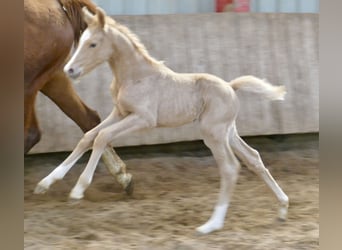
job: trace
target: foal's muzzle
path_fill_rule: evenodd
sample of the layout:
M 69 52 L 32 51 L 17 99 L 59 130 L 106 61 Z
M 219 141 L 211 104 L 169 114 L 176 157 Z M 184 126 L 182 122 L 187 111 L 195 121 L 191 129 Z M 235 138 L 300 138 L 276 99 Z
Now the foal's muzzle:
M 69 77 L 74 79 L 78 78 L 81 74 L 81 70 L 74 68 L 69 68 L 65 67 L 64 70 L 64 71 Z

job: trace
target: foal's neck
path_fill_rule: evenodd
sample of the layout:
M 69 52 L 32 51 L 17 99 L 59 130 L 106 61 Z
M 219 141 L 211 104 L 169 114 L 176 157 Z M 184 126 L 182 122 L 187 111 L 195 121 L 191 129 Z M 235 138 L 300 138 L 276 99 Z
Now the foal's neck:
M 112 56 L 109 61 L 109 64 L 116 79 L 116 82 L 121 85 L 130 82 L 134 82 L 138 80 L 156 72 L 156 66 L 145 57 L 140 51 L 136 49 L 132 42 L 123 34 L 119 33 L 113 33 L 113 44 L 114 52 Z

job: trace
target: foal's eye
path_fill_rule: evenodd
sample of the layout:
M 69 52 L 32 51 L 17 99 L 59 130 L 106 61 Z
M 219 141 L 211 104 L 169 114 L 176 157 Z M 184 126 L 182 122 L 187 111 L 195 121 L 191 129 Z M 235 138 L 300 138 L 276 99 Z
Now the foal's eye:
M 94 48 L 96 47 L 96 43 L 91 43 L 89 47 Z

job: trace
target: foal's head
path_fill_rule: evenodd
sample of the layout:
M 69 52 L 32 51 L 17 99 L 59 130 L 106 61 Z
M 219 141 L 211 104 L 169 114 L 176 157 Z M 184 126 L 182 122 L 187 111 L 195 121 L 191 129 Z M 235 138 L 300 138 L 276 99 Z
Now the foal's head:
M 74 54 L 67 64 L 65 65 L 64 70 L 66 74 L 73 78 L 77 78 L 82 75 L 86 74 L 98 65 L 108 60 L 111 55 L 113 51 L 112 45 L 108 36 L 105 30 L 105 20 L 106 14 L 102 9 L 98 7 L 96 11 L 95 15 L 91 14 L 85 6 L 82 10 L 83 11 L 84 19 L 88 26 L 81 36 L 79 44 Z

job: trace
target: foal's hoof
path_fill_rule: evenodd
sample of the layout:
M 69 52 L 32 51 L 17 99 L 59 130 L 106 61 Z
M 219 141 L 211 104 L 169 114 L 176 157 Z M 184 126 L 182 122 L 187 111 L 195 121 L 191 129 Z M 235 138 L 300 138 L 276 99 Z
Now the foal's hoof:
M 129 194 L 129 196 L 133 194 L 134 188 L 134 181 L 132 176 L 131 179 L 129 183 L 128 184 L 124 189 L 127 194 L 128 196 Z
M 134 190 L 134 183 L 132 174 L 128 173 L 122 173 L 118 175 L 117 176 L 117 180 L 122 186 L 125 191 L 128 195 L 132 195 L 132 194 Z
M 277 220 L 279 223 L 282 223 L 286 221 L 286 219 L 278 217 Z
M 77 200 L 81 200 L 84 196 L 83 192 L 78 191 L 77 188 L 76 188 L 72 189 L 72 190 L 69 195 L 69 199 L 71 202 L 71 200 L 75 201 Z
M 67 204 L 71 205 L 71 206 L 80 204 L 82 200 L 83 199 L 79 199 L 71 198 L 70 195 L 67 201 Z
M 45 192 L 49 189 L 43 185 L 39 183 L 38 183 L 34 190 L 34 194 L 42 194 L 47 193 Z
M 208 222 L 201 226 L 196 228 L 197 235 L 205 235 L 215 231 L 219 230 L 223 228 L 223 225 L 224 224 L 215 222 L 209 221 Z
M 282 222 L 286 221 L 287 219 L 288 208 L 286 207 L 282 207 L 279 209 L 278 216 L 278 220 Z

